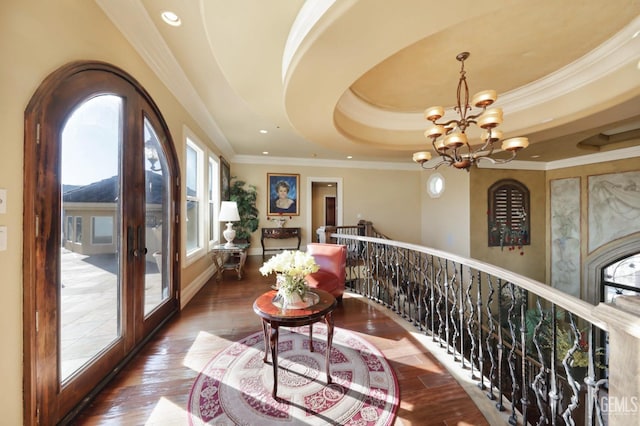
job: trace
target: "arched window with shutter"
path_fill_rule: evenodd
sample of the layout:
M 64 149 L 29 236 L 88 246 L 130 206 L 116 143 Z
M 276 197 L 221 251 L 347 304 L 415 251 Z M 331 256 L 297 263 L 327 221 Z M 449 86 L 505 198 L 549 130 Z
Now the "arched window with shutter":
M 529 191 L 526 186 L 516 180 L 510 179 L 505 179 L 496 182 L 489 188 L 488 195 L 489 206 L 488 211 L 488 246 L 493 247 L 497 246 L 518 247 L 530 244 L 529 197 Z

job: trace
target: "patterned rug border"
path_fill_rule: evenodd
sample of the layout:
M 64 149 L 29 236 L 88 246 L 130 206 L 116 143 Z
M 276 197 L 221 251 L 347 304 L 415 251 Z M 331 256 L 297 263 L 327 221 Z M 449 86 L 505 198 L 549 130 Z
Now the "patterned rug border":
M 325 386 L 321 393 L 333 396 L 340 395 L 345 400 L 354 393 L 360 393 L 349 387 L 360 384 L 347 381 L 347 387 L 339 385 L 341 378 L 335 374 L 333 360 L 337 346 L 357 353 L 360 361 L 365 366 L 372 362 L 371 358 L 379 359 L 383 369 L 381 370 L 388 382 L 381 412 L 385 415 L 378 418 L 374 416 L 367 416 L 366 408 L 373 409 L 365 403 L 372 399 L 370 387 L 369 394 L 356 401 L 362 404 L 364 408 L 361 412 L 357 411 L 345 420 L 338 422 L 329 420 L 316 413 L 317 418 L 324 423 L 376 426 L 388 426 L 394 423 L 400 403 L 400 391 L 397 375 L 391 363 L 381 350 L 358 332 L 335 326 L 332 353 L 331 373 L 335 383 L 330 386 Z M 191 388 L 187 406 L 188 424 L 192 426 L 210 424 L 232 424 L 219 422 L 216 418 L 219 414 L 211 417 L 212 423 L 208 423 L 201 418 L 202 391 L 214 392 L 218 402 L 217 412 L 225 412 L 221 420 L 233 422 L 228 411 L 222 408 L 223 403 L 217 399 L 222 399 L 223 388 L 222 384 L 231 388 L 221 374 L 220 368 L 215 369 L 216 364 L 225 363 L 229 368 L 245 352 L 256 351 L 259 346 L 261 368 L 267 367 L 268 373 L 272 376 L 270 355 L 268 364 L 261 363 L 264 352 L 263 331 L 257 331 L 242 338 L 216 353 L 212 357 L 197 375 Z M 323 359 L 326 347 L 326 337 L 326 326 L 322 323 L 313 324 L 314 348 L 317 343 L 321 347 L 314 352 L 322 354 Z M 280 346 L 283 338 L 288 336 L 291 340 L 293 334 L 303 337 L 308 335 L 308 326 L 280 329 Z M 293 416 L 280 423 L 289 425 L 300 424 L 301 420 Z M 336 392 L 333 386 L 339 386 L 348 392 Z M 279 424 L 278 419 L 269 418 L 270 423 Z M 325 378 L 323 366 L 320 381 L 324 382 Z M 206 388 L 207 381 L 214 382 L 214 386 Z M 368 367 L 368 380 L 374 370 Z M 283 371 L 279 370 L 278 377 L 280 378 Z M 234 390 L 244 396 L 243 391 Z M 279 356 L 281 365 L 283 353 Z M 254 355 L 252 364 L 256 363 Z M 283 404 L 293 404 L 288 401 Z M 198 394 L 198 401 L 194 400 Z M 255 399 L 261 403 L 260 398 Z

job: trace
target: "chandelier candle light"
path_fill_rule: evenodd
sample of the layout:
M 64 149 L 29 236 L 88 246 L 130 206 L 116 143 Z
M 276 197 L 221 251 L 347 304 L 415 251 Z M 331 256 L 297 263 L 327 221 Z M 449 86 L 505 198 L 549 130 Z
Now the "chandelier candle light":
M 462 52 L 455 57 L 461 64 L 460 76 L 457 89 L 457 103 L 453 110 L 458 113 L 459 118 L 443 122 L 437 121 L 445 115 L 444 107 L 440 106 L 429 107 L 424 111 L 425 118 L 434 124 L 424 132 L 427 139 L 431 139 L 434 151 L 440 156 L 440 160 L 432 165 L 427 163 L 432 157 L 430 151 L 415 152 L 412 159 L 426 169 L 434 169 L 444 164 L 469 171 L 470 167 L 483 159 L 495 164 L 507 163 L 515 158 L 517 151 L 526 148 L 529 144 L 528 139 L 524 137 L 518 137 L 504 140 L 501 147 L 503 151 L 511 152 L 511 158 L 501 159 L 490 158 L 494 150 L 494 144 L 502 138 L 502 131 L 496 129 L 503 121 L 503 113 L 501 108 L 486 109 L 495 102 L 497 98 L 496 90 L 484 90 L 474 95 L 471 100 L 471 104 L 476 108 L 481 108 L 481 111 L 474 113 L 469 103 L 469 92 L 464 69 L 464 61 L 470 56 L 469 52 Z M 466 130 L 472 123 L 483 129 L 481 136 L 481 145 L 474 150 L 470 145 L 467 138 Z

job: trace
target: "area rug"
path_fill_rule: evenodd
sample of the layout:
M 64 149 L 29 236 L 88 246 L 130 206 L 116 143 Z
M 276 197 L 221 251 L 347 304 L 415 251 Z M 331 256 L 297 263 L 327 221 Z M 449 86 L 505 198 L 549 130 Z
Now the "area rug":
M 235 343 L 215 356 L 197 377 L 191 391 L 188 404 L 189 425 L 356 425 L 360 426 L 389 425 L 393 422 L 398 405 L 398 385 L 395 373 L 380 351 L 367 341 L 352 332 L 336 327 L 330 356 L 332 384 L 326 386 L 325 361 L 327 328 L 323 323 L 315 323 L 313 327 L 314 352 L 309 351 L 308 326 L 289 329 L 279 328 L 278 401 L 272 397 L 273 371 L 270 353 L 268 363 L 264 363 L 264 341 L 262 332 L 255 333 Z

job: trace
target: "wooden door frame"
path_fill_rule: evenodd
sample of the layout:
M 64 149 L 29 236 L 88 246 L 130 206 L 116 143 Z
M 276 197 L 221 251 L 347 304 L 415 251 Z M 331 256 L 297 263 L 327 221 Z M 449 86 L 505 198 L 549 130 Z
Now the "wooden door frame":
M 57 343 L 59 337 L 40 330 L 42 324 L 57 321 L 59 313 L 40 309 L 40 300 L 52 297 L 58 301 L 58 287 L 49 283 L 59 283 L 57 259 L 48 259 L 46 254 L 56 249 L 51 245 L 61 243 L 60 207 L 47 206 L 43 200 L 60 197 L 60 186 L 55 151 L 59 146 L 60 130 L 46 123 L 61 123 L 60 116 L 50 117 L 52 101 L 60 87 L 70 78 L 80 78 L 94 71 L 117 77 L 137 93 L 136 97 L 144 99 L 152 109 L 152 113 L 159 118 L 166 140 L 161 141 L 167 154 L 168 172 L 176 186 L 170 190 L 172 211 L 171 254 L 167 258 L 172 260 L 171 281 L 174 291 L 170 297 L 171 315 L 179 310 L 180 266 L 179 254 L 180 230 L 179 205 L 180 201 L 179 170 L 178 157 L 167 125 L 159 109 L 146 91 L 134 78 L 124 71 L 107 63 L 90 61 L 76 61 L 63 66 L 46 77 L 38 87 L 25 110 L 24 148 L 23 243 L 23 420 L 24 425 L 47 424 L 60 421 L 67 410 L 61 411 L 58 399 L 51 395 L 49 389 L 56 387 L 59 391 L 58 363 L 45 362 L 49 356 L 46 349 Z M 99 387 L 117 372 L 122 364 L 128 360 L 127 356 L 99 383 Z M 89 88 L 99 94 L 99 89 L 91 79 Z M 43 188 L 56 188 L 55 193 L 44 194 Z M 131 351 L 135 352 L 145 342 L 141 341 Z
M 306 229 L 309 231 L 305 233 L 305 245 L 313 241 L 313 235 L 315 231 L 312 229 L 313 197 L 312 198 L 313 190 L 313 183 L 315 182 L 336 183 L 337 186 L 336 191 L 336 226 L 342 226 L 343 222 L 343 178 L 339 177 L 308 177 L 306 187 Z

